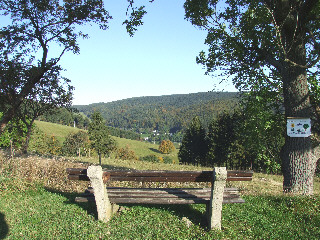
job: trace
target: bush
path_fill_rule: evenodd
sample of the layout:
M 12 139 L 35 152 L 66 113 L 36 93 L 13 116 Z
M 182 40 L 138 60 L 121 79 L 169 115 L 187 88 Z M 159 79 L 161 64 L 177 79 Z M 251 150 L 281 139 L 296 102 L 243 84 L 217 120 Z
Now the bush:
M 20 120 L 16 119 L 12 119 L 7 125 L 4 132 L 0 135 L 0 147 L 10 148 L 11 146 L 15 148 L 17 150 L 21 149 L 24 144 L 25 144 L 25 140 L 27 135 L 28 129 L 25 123 L 24 123 Z M 2 116 L 2 115 L 1 111 L 0 114 L 0 120 Z
M 142 161 L 145 161 L 155 163 L 160 163 L 173 164 L 175 163 L 173 159 L 167 156 L 163 157 L 159 157 L 155 155 L 146 155 L 148 156 L 140 157 L 141 162 Z
M 173 159 L 167 156 L 166 155 L 163 159 L 163 162 L 167 164 L 173 164 L 174 163 Z
M 43 132 L 38 128 L 37 127 L 33 130 L 31 139 L 29 145 L 28 150 L 35 153 L 43 155 L 46 154 L 59 155 L 61 152 L 61 144 L 57 138 L 53 135 L 49 137 Z
M 156 163 L 160 162 L 160 160 L 157 156 L 152 154 L 153 155 L 149 155 L 141 157 L 140 158 L 141 161 L 144 161 Z
M 83 131 L 81 131 L 74 133 L 70 133 L 67 137 L 63 144 L 62 151 L 65 156 L 78 156 L 79 154 L 83 156 L 87 156 L 87 152 L 86 152 L 89 148 L 90 144 L 89 141 L 89 137 L 87 133 Z M 80 149 L 80 154 L 79 152 Z
M 133 150 L 130 150 L 129 146 L 124 147 L 126 148 L 120 148 L 116 150 L 116 154 L 115 158 L 125 160 L 138 160 L 138 158 Z
M 159 147 L 159 151 L 162 153 L 167 154 L 173 152 L 175 149 L 174 144 L 169 140 L 163 140 L 160 145 Z

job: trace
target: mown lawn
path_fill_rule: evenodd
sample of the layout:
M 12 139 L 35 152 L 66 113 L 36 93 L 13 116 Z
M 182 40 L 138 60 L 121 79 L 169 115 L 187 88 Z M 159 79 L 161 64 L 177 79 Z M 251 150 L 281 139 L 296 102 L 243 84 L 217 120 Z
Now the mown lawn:
M 171 206 L 125 206 L 124 210 L 109 222 L 105 223 L 95 220 L 96 215 L 94 206 L 89 204 L 79 204 L 72 201 L 76 194 L 53 192 L 40 186 L 32 186 L 20 192 L 10 188 L 1 190 L 0 199 L 0 211 L 5 217 L 5 223 L 1 222 L 0 238 L 11 239 L 143 239 L 320 239 L 320 200 L 319 196 L 315 197 L 254 196 L 245 196 L 246 204 L 234 204 L 224 205 L 223 212 L 222 231 L 208 231 L 204 224 L 205 205 Z M 188 218 L 192 224 L 188 227 L 183 218 Z M 9 227 L 8 233 L 4 232 L 5 224 Z
M 297 197 L 281 194 L 281 177 L 263 174 L 255 174 L 252 182 L 244 182 L 238 185 L 246 201 L 244 204 L 227 204 L 223 206 L 222 231 L 210 231 L 206 228 L 205 217 L 205 205 L 160 205 L 143 206 L 123 205 L 122 211 L 113 217 L 109 223 L 97 222 L 95 206 L 91 204 L 74 202 L 74 198 L 85 189 L 88 183 L 84 182 L 72 182 L 67 179 L 65 168 L 70 167 L 86 167 L 88 163 L 81 163 L 65 159 L 50 159 L 38 157 L 24 157 L 9 159 L 0 154 L 0 239 L 159 239 L 320 239 L 320 197 L 317 189 L 315 197 Z M 117 163 L 115 160 L 105 159 L 104 165 L 117 168 L 121 167 L 132 168 L 135 164 L 138 169 L 153 169 L 177 167 L 180 165 L 145 164 L 137 162 L 123 161 Z M 316 178 L 315 189 L 319 188 L 319 178 Z M 182 168 L 192 169 L 192 166 L 180 166 Z

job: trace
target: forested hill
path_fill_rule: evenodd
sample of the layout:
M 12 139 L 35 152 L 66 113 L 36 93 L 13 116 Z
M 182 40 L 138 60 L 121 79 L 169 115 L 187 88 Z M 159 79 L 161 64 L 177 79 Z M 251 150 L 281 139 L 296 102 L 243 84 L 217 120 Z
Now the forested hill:
M 173 133 L 179 132 L 187 127 L 193 117 L 199 116 L 205 124 L 211 121 L 214 117 L 223 112 L 232 110 L 237 106 L 239 94 L 234 92 L 206 92 L 202 93 L 183 94 L 149 97 L 138 97 L 106 103 L 96 103 L 88 105 L 79 105 L 73 106 L 89 117 L 95 111 L 99 111 L 106 120 L 107 125 L 114 127 L 125 129 L 129 129 L 138 132 L 149 132 L 155 130 L 160 132 Z

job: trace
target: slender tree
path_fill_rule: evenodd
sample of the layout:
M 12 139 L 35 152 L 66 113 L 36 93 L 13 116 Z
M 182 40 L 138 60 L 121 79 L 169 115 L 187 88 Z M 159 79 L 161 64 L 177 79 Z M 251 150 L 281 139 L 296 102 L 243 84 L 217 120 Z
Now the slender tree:
M 101 166 L 101 159 L 102 155 L 106 155 L 110 153 L 111 151 L 115 149 L 115 145 L 116 145 L 115 141 L 109 135 L 107 126 L 105 124 L 104 120 L 101 115 L 100 112 L 94 112 L 91 118 L 91 122 L 88 129 L 89 138 L 91 141 L 91 147 L 95 149 L 97 151 L 99 158 L 99 163 Z
M 205 158 L 207 153 L 207 149 L 206 134 L 205 130 L 202 125 L 200 120 L 199 117 L 194 117 L 184 135 L 182 141 L 180 149 L 178 154 L 179 160 L 180 162 L 197 165 L 195 164 L 201 164 L 206 162 Z
M 233 78 L 234 84 L 241 90 L 256 88 L 267 84 L 271 90 L 284 94 L 285 118 L 292 117 L 312 118 L 310 99 L 310 92 L 308 86 L 308 76 L 316 79 L 314 84 L 319 84 L 320 37 L 320 20 L 319 16 L 320 6 L 319 0 L 278 0 L 274 1 L 264 0 L 259 1 L 231 0 L 222 1 L 214 0 L 187 0 L 185 4 L 186 16 L 193 24 L 202 27 L 208 31 L 206 42 L 209 48 L 207 53 L 201 51 L 197 61 L 205 65 L 208 73 L 220 70 L 219 72 Z M 299 138 L 287 137 L 282 152 L 282 158 L 284 179 L 283 186 L 284 191 L 305 194 L 313 194 L 313 179 L 317 157 L 311 143 L 311 137 Z

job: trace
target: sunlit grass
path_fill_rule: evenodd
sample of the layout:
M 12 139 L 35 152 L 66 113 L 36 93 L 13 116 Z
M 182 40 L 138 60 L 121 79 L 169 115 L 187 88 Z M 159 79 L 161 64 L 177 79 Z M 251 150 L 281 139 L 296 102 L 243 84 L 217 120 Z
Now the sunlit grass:
M 69 134 L 72 133 L 78 132 L 80 129 L 67 126 L 59 124 L 52 123 L 40 121 L 35 121 L 36 126 L 48 136 L 54 136 L 62 143 Z
M 105 223 L 96 220 L 97 215 L 94 204 L 80 203 L 74 202 L 74 198 L 88 186 L 88 182 L 68 181 L 65 169 L 69 167 L 86 167 L 96 159 L 83 159 L 43 158 L 34 156 L 9 159 L 0 154 L 0 238 L 11 239 L 168 239 L 320 239 L 320 197 L 318 192 L 314 197 L 295 197 L 282 194 L 282 177 L 271 175 L 255 173 L 252 182 L 242 182 L 239 186 L 246 201 L 246 204 L 228 204 L 223 206 L 222 219 L 222 231 L 208 231 L 205 222 L 205 205 L 165 205 L 143 206 L 123 205 L 123 210 L 112 218 L 111 222 Z M 202 169 L 191 166 L 150 163 L 108 159 L 103 159 L 104 167 L 147 169 L 178 169 L 183 170 Z M 319 187 L 319 178 L 316 178 L 315 189 Z M 186 225 L 186 219 L 190 223 Z
M 158 157 L 170 157 L 174 162 L 178 163 L 178 149 L 171 153 L 167 154 L 163 154 L 158 151 L 159 144 L 153 144 L 148 142 L 131 140 L 117 137 L 113 137 L 117 143 L 119 148 L 125 148 L 127 147 L 135 152 L 136 156 L 141 157 L 151 155 L 155 155 Z M 35 121 L 36 126 L 48 136 L 55 136 L 59 141 L 62 144 L 66 137 L 71 133 L 75 132 L 80 131 L 80 129 L 62 125 L 58 124 L 51 123 L 39 121 Z
M 228 204 L 223 206 L 222 219 L 222 231 L 208 231 L 205 222 L 205 205 L 159 206 L 143 206 L 123 205 L 123 210 L 112 218 L 111 222 L 105 223 L 96 220 L 97 216 L 95 205 L 85 203 L 81 204 L 74 202 L 74 198 L 88 186 L 89 182 L 73 181 L 68 181 L 65 169 L 71 167 L 86 167 L 91 164 L 98 164 L 98 157 L 65 158 L 61 157 L 44 158 L 35 156 L 8 158 L 0 150 L 0 239 L 126 239 L 320 239 L 320 178 L 315 178 L 314 187 L 315 195 L 311 197 L 301 196 L 289 196 L 282 193 L 283 176 L 254 173 L 252 182 L 232 182 L 227 185 L 240 187 L 242 196 L 246 200 L 246 204 Z M 209 168 L 175 164 L 154 163 L 135 160 L 119 160 L 111 157 L 102 159 L 103 167 L 111 169 L 188 170 L 204 170 Z M 157 151 L 158 145 L 118 138 L 116 138 L 119 147 L 128 147 L 135 152 L 138 157 L 154 154 L 158 156 L 167 156 Z M 38 122 L 36 124 L 48 135 L 53 134 L 63 140 L 70 132 L 79 130 L 71 127 Z M 177 158 L 177 150 L 170 155 Z M 185 219 L 191 223 L 187 225 Z

